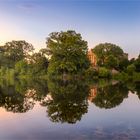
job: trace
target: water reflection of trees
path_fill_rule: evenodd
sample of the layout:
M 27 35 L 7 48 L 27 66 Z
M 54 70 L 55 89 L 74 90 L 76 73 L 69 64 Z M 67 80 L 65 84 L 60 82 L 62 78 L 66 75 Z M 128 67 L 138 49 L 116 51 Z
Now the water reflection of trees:
M 140 100 L 140 82 L 138 83 L 136 83 L 135 88 L 136 94 L 137 94 Z
M 30 109 L 33 108 L 34 103 L 32 103 L 34 102 L 27 99 L 29 98 L 27 98 L 22 94 L 20 94 L 20 93 L 16 91 L 15 87 L 11 85 L 3 87 L 0 88 L 0 106 L 5 108 L 7 111 L 18 112 L 25 112 Z
M 140 82 L 128 82 L 127 85 L 128 89 L 133 93 L 137 93 L 136 94 L 140 100 Z
M 89 86 L 84 82 L 82 82 L 78 80 L 72 80 L 74 81 L 69 81 L 65 82 L 61 81 L 50 81 L 48 84 L 49 90 L 51 94 L 52 100 L 47 101 L 42 103 L 42 105 L 47 105 L 47 110 L 48 116 L 52 122 L 58 122 L 65 123 L 63 122 L 71 123 L 75 123 L 78 121 L 80 121 L 83 114 L 87 113 L 88 106 L 88 102 L 87 100 L 89 92 Z
M 58 122 L 65 123 L 63 122 L 72 123 L 76 123 L 76 122 L 81 120 L 82 116 L 86 113 L 87 113 L 88 107 L 88 101 L 92 102 L 94 104 L 98 107 L 108 109 L 115 107 L 119 105 L 123 102 L 124 98 L 127 98 L 128 94 L 129 90 L 130 91 L 137 94 L 140 100 L 140 83 L 133 83 L 133 82 L 125 84 L 116 83 L 114 84 L 101 81 L 99 82 L 90 83 L 90 84 L 86 81 L 81 80 L 59 81 L 53 81 L 51 80 L 47 82 L 48 81 L 40 80 L 21 80 L 19 81 L 17 80 L 13 82 L 15 83 L 8 83 L 4 81 L 0 81 L 0 107 L 2 107 L 9 111 L 16 113 L 23 113 L 28 111 L 29 110 L 33 109 L 34 106 L 37 100 L 39 102 L 41 106 L 46 106 L 47 110 L 47 114 L 51 121 L 54 122 Z
M 42 85 L 39 83 L 31 81 L 26 81 L 24 80 L 20 81 L 16 80 L 15 83 L 8 83 L 4 81 L 1 81 L 0 86 L 0 107 L 4 107 L 7 111 L 11 111 L 15 113 L 21 113 L 26 112 L 34 107 L 35 101 L 39 101 L 43 100 L 48 92 L 47 83 L 46 86 Z
M 117 106 L 123 102 L 123 99 L 128 97 L 128 90 L 126 86 L 121 84 L 117 84 L 113 85 L 109 85 L 104 87 L 98 87 L 96 88 L 96 92 L 97 92 L 95 97 L 93 98 L 92 102 L 97 106 L 101 108 L 103 108 L 107 109 L 112 108 Z

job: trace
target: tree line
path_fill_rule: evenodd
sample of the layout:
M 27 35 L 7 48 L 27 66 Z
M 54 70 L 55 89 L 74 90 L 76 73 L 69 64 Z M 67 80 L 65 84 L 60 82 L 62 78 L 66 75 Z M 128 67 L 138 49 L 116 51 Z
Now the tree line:
M 140 54 L 137 58 L 133 58 L 129 60 L 127 55 L 121 48 L 121 47 L 111 43 L 102 43 L 94 47 L 92 51 L 96 56 L 97 62 L 97 66 L 93 67 L 90 62 L 87 56 L 88 50 L 88 46 L 87 41 L 83 40 L 82 36 L 74 31 L 68 30 L 69 31 L 54 32 L 50 34 L 46 41 L 46 48 L 41 49 L 37 52 L 34 51 L 35 49 L 32 44 L 22 40 L 16 41 L 6 42 L 4 46 L 0 46 L 0 73 L 1 77 L 5 77 L 6 75 L 15 77 L 22 76 L 36 76 L 45 77 L 46 75 L 50 77 L 54 77 L 57 75 L 63 75 L 64 77 L 67 75 L 75 75 L 80 74 L 83 76 L 101 78 L 108 78 L 114 76 L 114 72 L 117 77 L 121 77 L 125 78 L 134 75 L 140 78 L 138 74 L 140 71 Z

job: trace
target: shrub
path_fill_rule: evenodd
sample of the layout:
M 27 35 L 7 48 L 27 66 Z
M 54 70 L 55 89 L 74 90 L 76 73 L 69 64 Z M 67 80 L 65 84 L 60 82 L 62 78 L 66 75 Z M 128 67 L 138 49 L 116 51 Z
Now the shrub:
M 102 67 L 100 68 L 99 69 L 99 77 L 102 78 L 108 78 L 112 75 L 111 74 L 109 70 L 103 67 Z
M 132 65 L 127 66 L 127 73 L 129 74 L 133 74 L 135 72 L 136 68 L 134 64 L 130 64 Z
M 98 71 L 92 67 L 89 67 L 85 72 L 85 76 L 89 78 L 93 78 L 98 77 Z

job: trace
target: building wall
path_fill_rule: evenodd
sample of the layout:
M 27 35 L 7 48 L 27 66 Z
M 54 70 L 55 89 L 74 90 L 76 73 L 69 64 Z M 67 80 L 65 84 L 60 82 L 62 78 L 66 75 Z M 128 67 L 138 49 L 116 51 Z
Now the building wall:
M 90 50 L 88 52 L 88 54 L 87 54 L 92 66 L 96 66 L 97 62 L 97 59 L 95 54 Z

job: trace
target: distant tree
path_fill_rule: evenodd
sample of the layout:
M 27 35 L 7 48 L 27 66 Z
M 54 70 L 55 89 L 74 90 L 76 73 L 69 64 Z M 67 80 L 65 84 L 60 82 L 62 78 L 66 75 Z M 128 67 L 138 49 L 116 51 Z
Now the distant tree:
M 69 31 L 63 32 L 63 31 L 61 32 L 55 32 L 51 33 L 49 37 L 47 39 L 47 48 L 51 53 L 51 58 L 48 69 L 49 73 L 61 74 L 68 73 L 77 73 L 81 71 L 83 71 L 89 67 L 89 61 L 87 57 L 87 50 L 88 52 L 87 42 L 82 39 L 81 35 L 77 33 L 74 31 Z
M 30 44 L 25 41 L 21 41 L 23 40 L 19 41 L 16 41 L 8 42 L 4 45 L 4 49 L 7 56 L 9 57 L 14 61 L 18 61 L 26 57 L 32 52 L 33 52 L 34 48 L 33 48 L 32 44 Z
M 97 62 L 99 66 L 108 66 L 114 68 L 119 67 L 120 60 L 125 59 L 126 59 L 125 53 L 123 51 L 120 47 L 114 44 L 108 43 L 103 43 L 105 44 L 100 44 L 95 47 L 92 51 L 96 54 L 97 58 Z M 112 59 L 112 63 L 111 61 Z
M 10 65 L 10 67 L 14 67 L 15 63 L 27 57 L 29 57 L 27 56 L 31 54 L 29 53 L 32 53 L 34 49 L 33 46 L 25 41 L 24 41 L 20 40 L 22 41 L 17 41 L 7 42 L 5 45 L 0 47 L 0 57 L 4 59 L 1 62 L 2 65 L 5 65 L 9 67 Z

